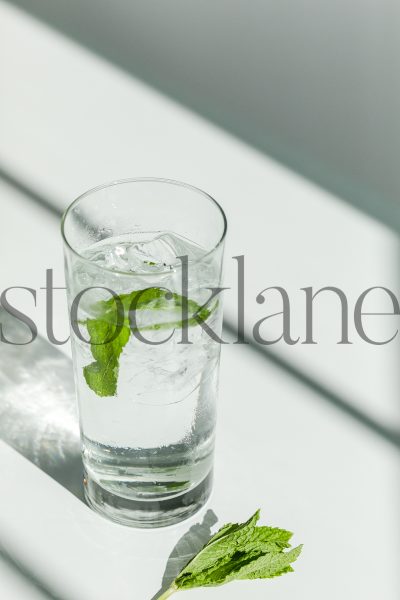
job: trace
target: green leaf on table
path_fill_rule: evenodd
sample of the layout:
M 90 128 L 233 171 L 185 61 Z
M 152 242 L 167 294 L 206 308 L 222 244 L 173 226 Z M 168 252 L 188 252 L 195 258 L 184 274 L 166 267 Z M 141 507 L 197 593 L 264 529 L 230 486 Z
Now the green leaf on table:
M 263 526 L 256 526 L 259 519 L 259 510 L 249 520 L 242 524 L 228 524 L 222 527 L 207 543 L 203 548 L 184 568 L 178 575 L 166 592 L 160 596 L 159 600 L 164 600 L 176 591 L 199 587 L 218 586 L 235 580 L 272 578 L 293 571 L 291 565 L 299 556 L 302 546 L 290 549 L 291 532 L 279 528 Z

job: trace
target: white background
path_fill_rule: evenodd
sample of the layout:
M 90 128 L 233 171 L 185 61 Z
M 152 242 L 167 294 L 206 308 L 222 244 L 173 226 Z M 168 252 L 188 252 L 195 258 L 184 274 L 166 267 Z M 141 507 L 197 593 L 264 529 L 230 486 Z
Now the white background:
M 194 183 L 212 193 L 225 208 L 230 226 L 226 252 L 226 284 L 235 287 L 234 255 L 246 254 L 246 324 L 249 331 L 256 320 L 274 312 L 274 302 L 257 305 L 255 295 L 269 285 L 283 285 L 291 296 L 296 334 L 304 337 L 304 307 L 301 286 L 337 285 L 347 292 L 351 307 L 364 288 L 382 284 L 398 292 L 398 241 L 393 231 L 280 165 L 8 5 L 0 3 L 0 163 L 4 176 L 0 191 L 1 288 L 20 284 L 37 289 L 44 284 L 46 268 L 55 268 L 55 284 L 63 283 L 62 251 L 57 217 L 39 204 L 37 196 L 62 210 L 78 193 L 101 182 L 127 176 L 164 176 Z M 335 599 L 339 597 L 398 599 L 399 513 L 398 447 L 386 437 L 399 426 L 398 341 L 378 348 L 359 341 L 351 327 L 352 346 L 336 346 L 339 328 L 336 299 L 321 299 L 315 328 L 320 338 L 318 346 L 273 347 L 273 351 L 283 362 L 281 367 L 253 348 L 229 345 L 223 348 L 215 490 L 209 505 L 220 521 L 244 520 L 260 505 L 265 522 L 289 528 L 305 546 L 295 574 L 272 581 L 244 582 L 217 589 L 188 592 L 186 597 L 233 598 L 279 598 Z M 181 525 L 158 532 L 136 531 L 107 522 L 90 511 L 80 500 L 4 443 L 0 447 L 2 490 L 0 498 L 0 542 L 7 553 L 53 590 L 53 596 L 70 600 L 150 599 L 158 589 L 169 553 L 192 522 L 200 521 L 202 514 Z M 40 597 L 15 568 L 1 563 L 0 583 L 8 600 Z M 39 292 L 36 308 L 28 294 L 20 292 L 17 305 L 34 317 L 44 335 L 44 294 Z M 385 336 L 398 326 L 395 317 L 384 317 L 374 329 L 374 335 Z M 68 327 L 63 299 L 56 302 L 57 330 L 61 337 Z M 234 291 L 226 296 L 226 323 L 236 324 Z M 25 192 L 7 182 L 7 176 L 23 184 Z M 294 366 L 304 376 L 294 377 L 284 365 Z

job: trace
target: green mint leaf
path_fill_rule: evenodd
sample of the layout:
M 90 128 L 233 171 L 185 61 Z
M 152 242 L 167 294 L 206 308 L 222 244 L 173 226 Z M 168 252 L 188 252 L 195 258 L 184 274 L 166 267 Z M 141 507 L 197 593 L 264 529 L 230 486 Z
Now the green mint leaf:
M 182 587 L 185 585 L 185 582 L 208 570 L 216 567 L 217 563 L 220 565 L 229 561 L 231 556 L 236 552 L 237 547 L 244 547 L 247 541 L 249 540 L 259 518 L 259 511 L 257 511 L 248 521 L 242 524 L 230 524 L 226 525 L 215 534 L 204 547 L 202 551 L 194 557 L 182 571 L 178 578 Z
M 285 573 L 294 571 L 293 570 L 290 564 L 296 561 L 302 550 L 302 544 L 286 552 L 270 553 L 264 554 L 244 565 L 237 571 L 233 575 L 233 579 L 245 579 L 270 578 L 278 576 Z
M 293 571 L 291 564 L 297 559 L 301 551 L 302 545 L 289 550 L 292 533 L 283 529 L 257 525 L 259 518 L 259 510 L 249 520 L 242 524 L 228 524 L 223 526 L 191 560 L 178 575 L 168 590 L 161 595 L 159 600 L 164 600 L 176 591 L 200 587 L 218 586 L 235 580 L 272 578 Z
M 167 289 L 152 287 L 142 290 L 137 290 L 108 299 L 96 302 L 92 308 L 94 317 L 84 321 L 88 332 L 92 356 L 96 360 L 83 368 L 84 377 L 88 386 L 100 397 L 116 396 L 117 388 L 120 356 L 130 337 L 131 331 L 131 325 L 129 315 L 132 305 L 136 308 L 136 311 L 145 310 L 157 311 L 158 322 L 140 328 L 141 331 L 171 328 L 181 328 L 185 325 L 194 326 L 198 324 L 198 320 L 205 322 L 217 306 L 219 302 L 215 302 L 211 307 L 201 306 L 191 299 L 187 299 L 188 317 L 186 321 L 182 320 L 182 307 L 184 298 L 176 293 L 167 295 Z M 121 330 L 113 340 L 118 324 Z M 122 306 L 123 314 L 118 315 L 118 311 Z M 161 320 L 162 314 L 166 314 L 166 320 Z
M 91 345 L 91 351 L 95 361 L 84 367 L 83 372 L 86 382 L 91 389 L 99 396 L 112 396 L 116 394 L 119 365 L 119 357 L 130 336 L 130 329 L 124 325 L 115 340 L 109 341 L 112 337 L 115 330 L 114 326 L 106 321 L 98 319 L 88 319 L 86 323 Z

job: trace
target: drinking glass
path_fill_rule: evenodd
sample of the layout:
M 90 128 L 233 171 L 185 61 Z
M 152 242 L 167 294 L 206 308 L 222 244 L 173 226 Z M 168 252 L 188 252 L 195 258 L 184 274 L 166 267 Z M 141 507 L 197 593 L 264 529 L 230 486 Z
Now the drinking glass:
M 222 320 L 221 275 L 226 218 L 219 204 L 205 192 L 184 183 L 160 179 L 131 179 L 113 182 L 88 191 L 73 202 L 63 216 L 62 226 L 75 381 L 79 410 L 86 499 L 89 505 L 104 516 L 121 523 L 141 527 L 154 527 L 172 524 L 190 516 L 206 502 L 211 492 Z

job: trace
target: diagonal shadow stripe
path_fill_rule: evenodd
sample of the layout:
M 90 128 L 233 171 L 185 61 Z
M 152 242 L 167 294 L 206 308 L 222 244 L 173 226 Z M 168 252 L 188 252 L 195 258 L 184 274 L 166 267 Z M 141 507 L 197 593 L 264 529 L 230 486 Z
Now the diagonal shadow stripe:
M 255 352 L 313 391 L 330 404 L 358 423 L 394 446 L 400 450 L 400 433 L 399 429 L 387 427 L 357 407 L 348 399 L 336 393 L 307 373 L 299 369 L 294 365 L 269 349 L 259 345 L 253 341 L 249 341 L 249 347 Z M 44 208 L 51 211 L 55 216 L 60 217 L 63 212 L 54 206 L 49 199 L 43 197 L 36 191 L 0 166 L 0 178 L 1 178 Z M 227 333 L 237 338 L 237 332 L 232 324 L 224 320 L 224 328 Z
M 363 411 L 358 408 L 349 400 L 342 397 L 320 382 L 274 352 L 269 349 L 254 342 L 249 342 L 248 346 L 256 353 L 266 359 L 280 369 L 316 393 L 330 404 L 340 410 L 348 416 L 373 432 L 392 444 L 400 450 L 400 429 L 387 427 L 379 422 Z M 224 329 L 227 334 L 237 339 L 238 334 L 236 329 L 229 323 L 224 320 Z
M 5 549 L 0 540 L 0 560 L 1 560 L 20 575 L 35 589 L 43 595 L 43 598 L 47 598 L 49 600 L 66 600 L 65 598 L 56 593 L 34 573 L 8 552 Z
M 228 110 L 226 104 L 229 100 L 221 87 L 210 103 L 210 93 L 198 93 L 198 81 L 193 80 L 190 71 L 183 77 L 177 75 L 168 58 L 170 48 L 166 47 L 165 60 L 157 61 L 148 46 L 134 42 L 137 36 L 130 34 L 130 38 L 117 19 L 112 25 L 120 28 L 117 40 L 111 33 L 109 26 L 113 8 L 111 3 L 104 3 L 103 10 L 110 10 L 101 18 L 93 19 L 93 1 L 81 2 L 75 0 L 67 3 L 53 2 L 49 0 L 7 0 L 9 4 L 17 6 L 55 31 L 60 32 L 68 38 L 131 76 L 170 98 L 179 105 L 194 111 L 237 138 L 276 160 L 322 188 L 330 191 L 363 213 L 384 224 L 396 233 L 400 232 L 400 213 L 397 206 L 398 183 L 394 192 L 380 184 L 378 188 L 362 182 L 356 174 L 343 175 L 343 169 L 333 168 L 327 162 L 327 156 L 307 148 L 292 136 L 290 144 L 275 134 L 273 127 L 267 131 L 260 124 L 266 116 L 248 96 L 241 97 L 244 103 L 240 109 L 234 103 Z M 141 13 L 139 8 L 137 17 L 146 23 L 146 12 Z M 183 24 L 187 15 L 184 8 L 179 14 Z M 253 111 L 243 110 L 245 105 L 254 107 Z M 156 33 L 156 29 L 149 28 L 150 32 Z M 397 144 L 392 153 L 396 156 Z M 216 75 L 211 69 L 211 79 Z M 167 28 L 172 23 L 167 19 Z M 224 50 L 230 52 L 228 44 Z M 127 7 L 135 4 L 126 2 Z M 224 48 L 223 37 L 220 41 Z
M 32 188 L 27 186 L 11 173 L 0 166 L 0 178 L 5 182 L 13 187 L 23 194 L 27 196 L 42 207 L 51 212 L 55 217 L 61 217 L 62 213 L 52 202 L 51 200 L 38 193 Z

